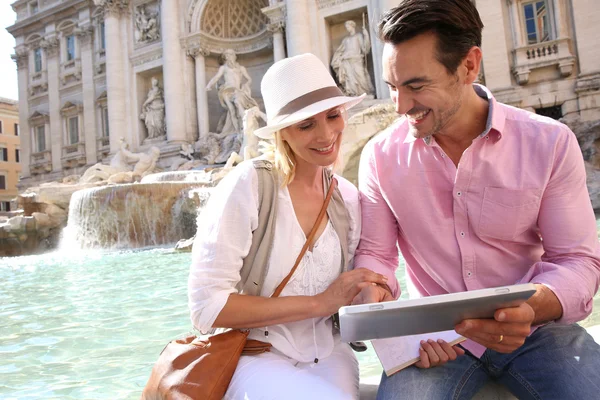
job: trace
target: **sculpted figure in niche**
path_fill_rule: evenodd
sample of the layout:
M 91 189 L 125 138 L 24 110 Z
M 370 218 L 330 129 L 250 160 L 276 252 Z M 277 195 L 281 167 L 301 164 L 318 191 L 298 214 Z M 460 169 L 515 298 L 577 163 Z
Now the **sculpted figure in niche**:
M 365 58 L 370 51 L 371 44 L 368 32 L 364 25 L 361 33 L 356 33 L 356 23 L 350 20 L 344 23 L 349 35 L 345 37 L 333 56 L 331 65 L 337 76 L 338 80 L 346 95 L 351 96 L 358 96 L 364 93 L 373 94 L 374 90 L 366 65 Z
M 153 77 L 152 80 L 152 87 L 149 91 L 146 99 L 142 106 L 142 112 L 139 118 L 144 121 L 148 134 L 147 138 L 149 139 L 164 138 L 166 133 L 165 116 L 165 108 L 164 97 L 162 89 L 159 87 L 157 78 Z
M 146 10 L 146 6 L 142 6 L 137 9 L 136 14 L 135 22 L 136 28 L 135 34 L 137 42 L 148 42 L 158 40 L 160 36 L 158 29 L 157 13 L 149 15 Z
M 238 63 L 236 53 L 232 50 L 228 49 L 222 55 L 225 61 L 216 74 L 209 82 L 206 88 L 209 92 L 223 77 L 223 81 L 218 87 L 218 94 L 221 105 L 227 110 L 226 116 L 219 121 L 217 132 L 223 136 L 233 133 L 242 133 L 242 121 L 245 110 L 258 105 L 255 100 L 251 97 L 251 86 L 252 80 L 245 67 Z

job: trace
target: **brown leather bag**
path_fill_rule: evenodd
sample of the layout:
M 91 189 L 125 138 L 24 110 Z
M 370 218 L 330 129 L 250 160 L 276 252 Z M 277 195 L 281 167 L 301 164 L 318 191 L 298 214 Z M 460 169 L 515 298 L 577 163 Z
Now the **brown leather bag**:
M 141 400 L 221 400 L 226 392 L 241 355 L 253 355 L 270 351 L 271 344 L 259 341 L 247 339 L 249 331 L 230 330 L 223 333 L 217 334 L 205 339 L 192 336 L 170 342 L 162 351 L 141 396 Z M 278 286 L 271 297 L 278 297 L 295 272 L 305 253 L 311 244 L 326 212 L 337 183 L 334 177 L 331 183 L 324 202 L 316 221 L 291 271 Z

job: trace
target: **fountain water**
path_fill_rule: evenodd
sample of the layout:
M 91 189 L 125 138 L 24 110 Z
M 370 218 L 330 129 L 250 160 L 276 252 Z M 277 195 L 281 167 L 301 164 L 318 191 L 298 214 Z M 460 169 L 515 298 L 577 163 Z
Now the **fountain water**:
M 135 248 L 173 244 L 183 238 L 190 238 L 195 234 L 197 213 L 209 197 L 208 193 L 214 182 L 190 179 L 186 182 L 166 181 L 149 179 L 147 183 L 126 184 L 87 189 L 75 192 L 70 200 L 68 224 L 64 232 L 61 247 L 66 248 Z

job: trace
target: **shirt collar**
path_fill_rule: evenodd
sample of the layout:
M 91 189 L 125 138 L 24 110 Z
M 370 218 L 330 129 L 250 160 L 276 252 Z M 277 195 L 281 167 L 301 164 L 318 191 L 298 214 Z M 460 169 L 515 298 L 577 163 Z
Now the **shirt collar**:
M 497 101 L 489 90 L 489 89 L 482 85 L 478 84 L 473 84 L 474 89 L 477 94 L 488 101 L 488 116 L 485 130 L 477 138 L 482 138 L 489 134 L 491 136 L 497 141 L 501 139 L 505 120 L 504 110 L 499 107 Z M 414 136 L 409 134 L 405 138 L 404 143 L 408 144 L 417 140 Z M 426 145 L 430 145 L 433 137 L 429 136 L 422 139 Z

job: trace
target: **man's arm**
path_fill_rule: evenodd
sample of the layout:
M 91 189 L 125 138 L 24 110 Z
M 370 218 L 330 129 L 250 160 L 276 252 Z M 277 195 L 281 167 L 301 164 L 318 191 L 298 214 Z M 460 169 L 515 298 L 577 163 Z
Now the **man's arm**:
M 212 88 L 215 84 L 222 76 L 224 72 L 224 68 L 225 67 L 221 66 L 218 71 L 216 75 L 210 80 L 206 87 L 206 90 L 211 90 Z
M 545 251 L 540 262 L 536 262 L 521 281 L 535 283 L 538 290 L 531 299 L 520 307 L 509 309 L 497 310 L 494 320 L 472 320 L 464 321 L 456 327 L 457 332 L 489 348 L 502 352 L 509 353 L 520 347 L 530 332 L 530 327 L 553 321 L 568 324 L 581 320 L 591 313 L 593 297 L 598 289 L 600 281 L 600 253 L 595 218 L 588 194 L 584 165 L 580 149 L 573 133 L 562 127 L 569 132 L 561 132 L 555 151 L 551 176 L 541 201 L 538 223 Z
M 361 239 L 355 257 L 355 268 L 367 268 L 386 276 L 388 280 L 387 287 L 377 287 L 369 288 L 357 297 L 357 302 L 370 302 L 387 300 L 399 297 L 399 286 L 395 274 L 399 262 L 397 246 L 398 227 L 396 219 L 389 206 L 382 195 L 378 177 L 375 142 L 369 142 L 362 151 L 359 169 L 359 189 L 361 200 L 362 228 Z M 375 293 L 378 298 L 372 298 Z

